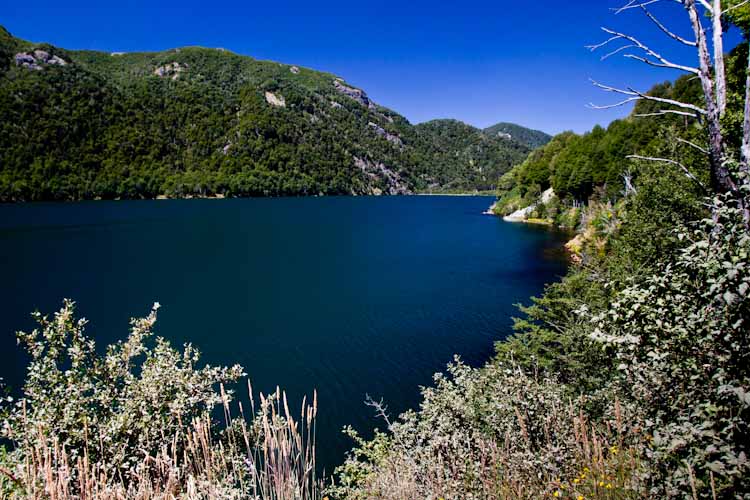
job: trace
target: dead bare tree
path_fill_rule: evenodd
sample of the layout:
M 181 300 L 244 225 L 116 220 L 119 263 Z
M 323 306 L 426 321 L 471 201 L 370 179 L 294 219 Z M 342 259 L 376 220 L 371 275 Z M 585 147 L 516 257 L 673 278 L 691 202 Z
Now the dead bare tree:
M 610 36 L 601 43 L 587 47 L 593 51 L 607 47 L 611 49 L 602 59 L 618 54 L 654 67 L 667 68 L 695 75 L 700 80 L 704 99 L 704 106 L 649 95 L 631 88 L 619 88 L 592 81 L 594 85 L 605 91 L 625 96 L 620 102 L 604 106 L 590 105 L 597 109 L 610 108 L 641 100 L 657 102 L 662 106 L 658 111 L 644 115 L 648 116 L 672 114 L 694 117 L 706 125 L 708 146 L 705 150 L 710 167 L 712 189 L 717 192 L 731 194 L 744 211 L 746 223 L 750 221 L 750 201 L 747 194 L 750 187 L 750 113 L 750 71 L 746 82 L 745 111 L 739 170 L 741 176 L 730 171 L 729 162 L 732 156 L 722 132 L 721 119 L 726 110 L 727 98 L 727 88 L 724 57 L 724 39 L 726 17 L 732 10 L 745 6 L 749 1 L 727 0 L 729 7 L 722 9 L 722 0 L 629 0 L 626 4 L 614 10 L 616 14 L 637 9 L 646 17 L 665 35 L 677 43 L 693 48 L 697 57 L 697 66 L 688 66 L 674 62 L 653 49 L 634 36 L 604 27 L 601 29 Z M 649 6 L 662 2 L 681 5 L 694 34 L 692 39 L 682 37 L 670 29 L 649 10 Z M 635 158 L 680 165 L 670 158 L 630 156 Z M 710 47 L 702 19 L 710 19 L 712 38 Z

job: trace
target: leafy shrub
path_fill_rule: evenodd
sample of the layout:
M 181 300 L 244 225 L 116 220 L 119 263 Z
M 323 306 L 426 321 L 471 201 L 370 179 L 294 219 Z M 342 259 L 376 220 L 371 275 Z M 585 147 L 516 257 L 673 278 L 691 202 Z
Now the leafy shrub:
M 3 413 L 1 435 L 13 445 L 8 453 L 0 446 L 0 493 L 3 498 L 108 499 L 112 498 L 157 499 L 241 498 L 291 500 L 318 499 L 321 488 L 315 477 L 314 427 L 317 410 L 317 397 L 310 406 L 303 403 L 299 422 L 290 415 L 285 394 L 279 391 L 265 398 L 261 393 L 259 409 L 252 422 L 230 416 L 231 393 L 222 384 L 237 380 L 243 373 L 241 366 L 196 368 L 200 354 L 189 344 L 180 353 L 159 337 L 151 343 L 158 302 L 146 318 L 131 320 L 131 332 L 127 340 L 108 347 L 104 356 L 97 355 L 94 341 L 85 334 L 86 320 L 74 318 L 74 302 L 67 300 L 51 319 L 38 313 L 34 315 L 40 327 L 29 333 L 18 333 L 31 358 L 22 398 Z M 224 411 L 224 427 L 212 421 L 212 410 L 219 405 Z M 256 405 L 251 392 L 252 413 Z
M 639 487 L 634 461 L 623 462 L 611 451 L 626 448 L 629 455 L 628 439 L 620 415 L 612 421 L 611 426 L 592 427 L 584 413 L 567 399 L 561 385 L 553 379 L 536 377 L 511 364 L 493 363 L 479 369 L 468 367 L 457 359 L 448 368 L 448 373 L 435 375 L 435 387 L 423 389 L 424 400 L 418 412 L 409 411 L 391 425 L 383 408 L 378 409 L 389 425 L 389 434 L 377 433 L 372 441 L 357 440 L 358 447 L 349 455 L 345 464 L 337 469 L 339 484 L 328 491 L 336 498 L 365 499 L 433 499 L 538 498 L 562 495 L 575 497 L 591 490 L 591 485 L 580 483 L 579 473 L 584 469 L 598 473 L 596 484 L 607 479 L 602 489 L 635 493 Z
M 648 446 L 652 462 L 652 494 L 656 496 L 685 497 L 698 494 L 701 498 L 746 498 L 750 493 L 750 439 L 750 260 L 750 235 L 739 211 L 715 200 L 715 219 L 705 220 L 691 229 L 681 229 L 676 235 L 685 245 L 674 263 L 666 263 L 654 274 L 642 280 L 636 280 L 617 295 L 607 312 L 590 315 L 596 329 L 592 335 L 616 354 L 622 375 L 620 388 L 643 413 L 643 427 L 653 439 Z
M 110 346 L 103 358 L 97 355 L 94 341 L 85 334 L 86 320 L 74 320 L 74 303 L 66 300 L 61 310 L 51 319 L 38 313 L 33 314 L 40 327 L 29 333 L 19 333 L 19 342 L 23 344 L 31 358 L 23 391 L 24 395 L 6 421 L 4 436 L 17 443 L 20 453 L 35 446 L 34 439 L 53 439 L 71 452 L 71 458 L 75 460 L 86 451 L 89 460 L 105 463 L 114 470 L 125 474 L 146 455 L 155 455 L 161 448 L 165 435 L 177 435 L 193 420 L 223 402 L 216 390 L 219 384 L 237 380 L 243 373 L 241 366 L 194 369 L 200 355 L 192 346 L 186 345 L 182 353 L 171 348 L 166 340 L 157 338 L 152 348 L 147 345 L 156 319 L 157 303 L 147 318 L 131 320 L 131 332 L 127 340 Z M 101 447 L 86 448 L 91 441 L 102 443 Z

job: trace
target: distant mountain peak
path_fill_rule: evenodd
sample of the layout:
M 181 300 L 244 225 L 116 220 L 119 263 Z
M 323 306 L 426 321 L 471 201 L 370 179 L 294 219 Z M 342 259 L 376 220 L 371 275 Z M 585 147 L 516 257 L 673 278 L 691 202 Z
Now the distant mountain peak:
M 513 123 L 505 122 L 501 122 L 484 129 L 484 133 L 488 135 L 502 137 L 507 139 L 511 139 L 526 145 L 533 149 L 540 147 L 548 143 L 552 138 L 552 136 L 542 131 L 532 129 Z

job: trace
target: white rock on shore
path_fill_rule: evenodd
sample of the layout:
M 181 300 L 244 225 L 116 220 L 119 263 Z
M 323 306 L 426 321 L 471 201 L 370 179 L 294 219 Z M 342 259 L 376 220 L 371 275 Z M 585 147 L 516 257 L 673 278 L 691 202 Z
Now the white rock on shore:
M 525 221 L 535 208 L 536 204 L 528 207 L 526 207 L 518 210 L 508 215 L 503 217 L 503 220 L 509 222 L 521 222 Z
M 525 222 L 535 209 L 538 203 L 535 203 L 527 207 L 522 208 L 508 215 L 503 217 L 503 220 L 510 222 Z M 549 188 L 542 193 L 539 200 L 543 204 L 547 204 L 556 196 L 553 189 Z

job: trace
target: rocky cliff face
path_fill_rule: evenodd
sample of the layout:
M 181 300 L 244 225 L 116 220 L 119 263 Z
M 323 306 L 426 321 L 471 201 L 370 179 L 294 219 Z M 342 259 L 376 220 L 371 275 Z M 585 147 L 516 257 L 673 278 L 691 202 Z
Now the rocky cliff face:
M 43 70 L 45 66 L 49 65 L 58 66 L 64 66 L 68 64 L 67 62 L 57 55 L 53 55 L 46 51 L 39 49 L 31 51 L 17 53 L 14 58 L 16 66 L 22 67 L 26 69 L 35 70 Z
M 385 194 L 392 195 L 399 195 L 412 194 L 412 192 L 399 174 L 387 167 L 382 163 L 377 163 L 368 159 L 364 159 L 354 156 L 354 165 L 372 180 L 370 194 L 377 195 Z
M 364 106 L 370 109 L 375 109 L 376 107 L 363 90 L 351 87 L 344 84 L 341 79 L 336 78 L 333 83 L 336 90 L 342 94 L 354 100 Z
M 376 123 L 370 122 L 369 121 L 368 126 L 374 130 L 376 134 L 384 138 L 388 141 L 402 148 L 403 144 L 401 139 L 398 135 L 390 133 Z

